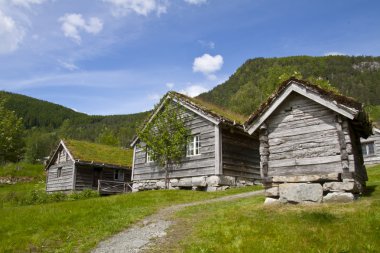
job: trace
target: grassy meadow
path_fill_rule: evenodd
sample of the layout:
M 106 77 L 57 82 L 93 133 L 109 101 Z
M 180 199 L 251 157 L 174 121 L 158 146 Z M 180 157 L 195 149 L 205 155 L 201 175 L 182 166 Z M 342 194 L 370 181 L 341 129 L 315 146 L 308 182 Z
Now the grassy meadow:
M 165 245 L 166 249 L 170 248 L 175 252 L 317 252 L 380 252 L 380 165 L 368 169 L 369 178 L 368 187 L 368 193 L 357 201 L 347 204 L 295 205 L 271 206 L 263 206 L 264 197 L 256 197 L 240 200 L 233 203 L 219 203 L 190 207 L 176 214 L 183 222 L 182 226 L 189 224 L 188 236 L 183 237 L 179 244 Z
M 139 192 L 139 193 L 106 197 L 100 197 L 81 200 L 65 201 L 45 204 L 25 205 L 13 205 L 5 202 L 0 208 L 0 252 L 87 252 L 100 241 L 126 228 L 130 225 L 155 212 L 160 208 L 173 204 L 208 199 L 232 194 L 260 189 L 259 187 L 246 187 L 248 188 L 232 189 L 222 192 L 216 192 L 212 193 L 191 191 L 175 191 L 167 190 Z M 17 191 L 33 190 L 38 184 L 18 184 L 5 187 L 0 191 L 9 193 L 13 187 Z

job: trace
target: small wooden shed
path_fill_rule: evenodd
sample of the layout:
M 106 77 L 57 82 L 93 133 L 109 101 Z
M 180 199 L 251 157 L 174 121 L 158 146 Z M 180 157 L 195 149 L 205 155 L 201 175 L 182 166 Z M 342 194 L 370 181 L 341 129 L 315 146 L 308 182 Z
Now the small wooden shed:
M 254 113 L 250 117 L 244 125 L 249 134 L 259 133 L 260 145 L 261 175 L 267 191 L 268 201 L 297 202 L 327 202 L 332 199 L 344 201 L 353 199 L 355 194 L 363 191 L 367 177 L 366 169 L 364 165 L 360 137 L 366 139 L 371 133 L 372 126 L 361 104 L 351 98 L 346 97 L 324 89 L 308 82 L 292 78 L 281 84 L 277 91 Z
M 380 129 L 376 128 L 373 128 L 373 135 L 366 139 L 361 139 L 363 158 L 364 156 L 364 164 L 367 165 L 371 165 L 380 164 Z
M 85 189 L 89 189 L 98 190 L 100 194 L 112 194 L 125 192 L 131 190 L 130 186 L 131 176 L 132 151 L 116 147 L 82 141 L 72 140 L 61 140 L 58 146 L 47 163 L 46 168 L 47 175 L 46 180 L 46 192 L 53 192 L 57 191 L 66 192 L 81 191 Z

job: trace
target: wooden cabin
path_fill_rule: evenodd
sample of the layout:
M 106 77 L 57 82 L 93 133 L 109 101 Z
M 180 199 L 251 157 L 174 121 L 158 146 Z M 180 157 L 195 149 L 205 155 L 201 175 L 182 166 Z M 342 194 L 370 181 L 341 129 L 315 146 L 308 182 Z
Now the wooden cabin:
M 47 175 L 46 180 L 46 192 L 57 192 L 55 191 L 68 192 L 81 191 L 87 189 L 98 190 L 100 194 L 112 194 L 130 191 L 131 173 L 132 151 L 110 146 L 75 140 L 61 140 L 58 146 L 47 163 L 46 168 Z
M 376 128 L 373 128 L 373 135 L 366 139 L 361 138 L 362 150 L 365 165 L 371 165 L 380 164 L 380 129 Z
M 367 180 L 366 168 L 363 163 L 363 157 L 360 138 L 368 138 L 371 133 L 371 125 L 361 104 L 352 99 L 321 88 L 305 81 L 294 79 L 290 79 L 279 86 L 278 90 L 254 113 L 250 117 L 245 124 L 246 130 L 250 135 L 259 134 L 260 146 L 261 173 L 268 197 L 267 202 L 311 202 L 348 201 L 353 199 L 355 194 L 362 192 Z
M 162 106 L 166 100 L 170 100 L 174 103 L 181 105 L 186 113 L 190 116 L 190 120 L 186 122 L 186 126 L 191 130 L 191 142 L 184 158 L 180 166 L 169 173 L 170 183 L 170 188 L 181 189 L 197 189 L 211 191 L 222 189 L 232 186 L 240 186 L 256 184 L 260 182 L 259 147 L 258 137 L 254 135 L 249 135 L 244 131 L 243 126 L 240 122 L 243 122 L 244 118 L 236 114 L 232 114 L 227 111 L 199 100 L 174 92 L 169 92 L 162 100 L 161 104 L 147 121 L 151 120 L 159 114 L 160 110 L 165 110 Z M 136 137 L 131 145 L 134 149 L 132 173 L 133 189 L 135 191 L 150 189 L 157 189 L 165 187 L 165 173 L 163 169 L 157 166 L 154 161 L 151 161 L 145 149 L 145 145 Z

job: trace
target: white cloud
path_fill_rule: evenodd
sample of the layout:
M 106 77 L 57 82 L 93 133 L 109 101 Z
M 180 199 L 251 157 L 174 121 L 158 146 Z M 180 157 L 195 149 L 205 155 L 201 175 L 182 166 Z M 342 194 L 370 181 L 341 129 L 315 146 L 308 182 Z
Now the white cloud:
M 29 7 L 34 4 L 41 4 L 45 2 L 47 0 L 12 0 L 11 2 L 15 5 L 25 7 Z
M 165 84 L 167 88 L 171 89 L 175 86 L 174 83 L 167 83 Z
M 96 17 L 92 17 L 87 20 L 87 23 L 84 19 L 81 14 L 77 14 L 73 13 L 74 14 L 66 14 L 60 18 L 59 17 L 59 22 L 63 23 L 62 24 L 61 28 L 64 33 L 65 36 L 70 38 L 74 40 L 75 42 L 80 43 L 81 41 L 81 37 L 79 33 L 80 30 L 86 31 L 88 33 L 92 34 L 96 34 L 100 32 L 103 28 L 103 23 L 100 19 Z
M 139 15 L 147 16 L 151 13 L 155 13 L 159 16 L 167 12 L 168 2 L 165 0 L 102 0 L 112 5 L 112 14 L 117 17 L 124 16 L 128 15 L 129 13 L 133 12 Z
M 213 49 L 215 48 L 215 43 L 212 41 L 208 41 L 198 40 L 198 42 L 201 46 L 206 48 Z
M 208 2 L 206 1 L 208 0 L 183 0 L 186 2 L 190 4 L 196 5 L 200 5 Z
M 209 90 L 200 85 L 191 85 L 180 91 L 180 93 L 184 94 L 188 96 L 193 97 L 198 96 L 200 94 L 208 91 Z
M 326 56 L 336 56 L 343 55 L 341 56 L 347 55 L 347 54 L 339 52 L 334 51 L 332 52 L 328 52 L 323 55 Z
M 207 76 L 210 80 L 215 80 L 216 78 L 217 77 L 213 74 L 222 68 L 223 64 L 223 56 L 219 55 L 212 56 L 208 54 L 204 54 L 203 56 L 198 57 L 194 59 L 193 66 L 193 71 L 196 72 L 200 72 Z
M 4 54 L 12 52 L 18 49 L 18 48 L 20 44 L 23 40 L 25 33 L 25 32 L 22 26 L 18 25 L 12 17 L 8 16 L 0 10 L 0 54 Z
M 58 60 L 58 62 L 60 65 L 62 67 L 68 70 L 73 71 L 77 70 L 80 68 L 74 64 L 74 63 L 62 61 L 63 60 Z

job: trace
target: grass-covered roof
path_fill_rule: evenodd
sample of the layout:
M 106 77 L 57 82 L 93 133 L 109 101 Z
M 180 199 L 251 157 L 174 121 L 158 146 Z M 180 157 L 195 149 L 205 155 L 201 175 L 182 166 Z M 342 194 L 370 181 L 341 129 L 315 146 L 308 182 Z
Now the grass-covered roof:
M 133 149 L 124 149 L 116 147 L 84 141 L 72 140 L 63 140 L 64 143 L 75 160 L 90 162 L 101 164 L 116 165 L 122 167 L 132 167 Z
M 235 122 L 238 124 L 243 124 L 247 117 L 238 113 L 234 112 L 230 110 L 216 105 L 203 100 L 199 98 L 194 98 L 172 91 L 168 93 L 170 95 L 181 100 L 189 103 L 194 105 L 206 113 L 207 113 L 215 117 L 232 123 Z

